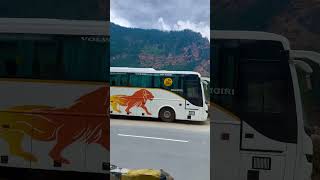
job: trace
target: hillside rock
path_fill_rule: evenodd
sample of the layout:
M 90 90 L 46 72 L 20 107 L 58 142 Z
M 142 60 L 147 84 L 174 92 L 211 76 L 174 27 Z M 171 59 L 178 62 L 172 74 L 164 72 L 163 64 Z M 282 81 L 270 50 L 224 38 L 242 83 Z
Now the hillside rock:
M 288 38 L 291 44 L 292 49 L 300 49 L 320 52 L 320 23 L 318 23 L 320 16 L 320 0 L 247 0 L 243 1 L 235 0 L 230 0 L 226 1 L 222 0 L 216 0 L 212 7 L 214 10 L 213 12 L 211 28 L 215 29 L 236 30 L 242 30 L 265 31 L 282 35 Z
M 196 71 L 203 75 L 209 75 L 209 57 L 210 45 L 209 41 L 201 36 L 201 34 L 188 30 L 167 32 L 150 29 L 150 30 L 134 28 L 127 28 L 119 26 L 115 24 L 111 24 L 111 66 L 142 67 L 151 67 L 156 69 L 177 70 L 188 70 Z

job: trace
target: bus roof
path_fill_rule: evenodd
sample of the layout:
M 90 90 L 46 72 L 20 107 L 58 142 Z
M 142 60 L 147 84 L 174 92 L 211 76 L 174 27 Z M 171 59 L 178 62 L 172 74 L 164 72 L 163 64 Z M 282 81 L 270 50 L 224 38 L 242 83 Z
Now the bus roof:
M 109 21 L 81 20 L 64 20 L 56 19 L 34 18 L 0 18 L 0 33 L 19 33 L 42 34 L 53 34 L 76 35 L 104 35 L 109 36 Z
M 311 60 L 316 63 L 320 64 L 320 53 L 315 52 L 311 51 L 295 50 L 291 50 L 290 53 L 291 57 L 296 58 L 307 58 Z
M 277 34 L 265 32 L 255 31 L 239 31 L 219 30 L 211 30 L 210 35 L 212 40 L 213 39 L 234 39 L 253 40 L 265 40 L 278 41 L 282 43 L 284 47 L 285 50 L 290 50 L 290 44 L 288 39 L 283 36 Z
M 188 74 L 197 75 L 198 77 L 202 77 L 201 76 L 198 72 L 190 71 L 174 71 L 160 70 L 156 70 L 152 68 L 140 68 L 122 67 L 111 67 L 110 70 L 110 72 L 122 72 L 139 73 L 162 74 Z

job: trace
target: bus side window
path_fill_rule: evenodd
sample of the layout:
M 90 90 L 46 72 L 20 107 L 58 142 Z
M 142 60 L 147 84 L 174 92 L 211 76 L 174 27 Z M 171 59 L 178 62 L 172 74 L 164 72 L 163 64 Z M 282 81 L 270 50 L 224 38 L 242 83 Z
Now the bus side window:
M 158 88 L 162 87 L 161 84 L 160 80 L 161 82 L 161 79 L 159 75 L 154 75 L 153 78 L 153 86 L 154 88 Z
M 170 76 L 171 77 L 165 76 L 161 76 L 155 75 L 153 78 L 153 87 L 156 88 L 160 88 L 168 90 L 174 89 L 177 90 L 182 90 L 180 91 L 175 91 L 179 94 L 182 94 L 183 88 L 183 79 L 182 77 L 178 75 Z M 168 86 L 165 86 L 164 81 L 167 78 L 171 78 L 172 80 L 172 85 Z
M 4 61 L 0 59 L 0 76 L 3 76 L 5 73 Z
M 118 85 L 123 86 L 128 86 L 128 74 L 122 74 L 122 76 L 121 74 L 119 78 L 120 80 L 120 84 Z
M 148 74 L 143 75 L 131 74 L 129 80 L 130 85 L 133 87 L 137 87 L 148 88 L 152 87 L 152 76 L 150 75 L 146 75 Z
M 128 78 L 127 74 L 113 74 L 110 76 L 111 86 L 128 86 L 127 76 Z
M 58 47 L 56 43 L 54 42 L 43 42 L 39 41 L 35 43 L 35 51 L 34 68 L 38 68 L 33 72 L 35 72 L 34 76 L 39 76 L 36 78 L 47 79 L 60 79 L 56 77 L 60 74 L 58 72 L 57 74 L 58 67 L 57 69 L 59 59 L 58 56 Z
M 5 42 L 0 42 L 0 46 L 1 64 L 0 62 L 1 67 L 0 71 L 2 76 L 6 77 L 7 76 L 16 76 L 17 70 L 17 63 L 16 65 L 15 60 L 13 57 L 17 52 L 17 43 L 13 41 L 3 41 Z
M 173 81 L 172 88 L 177 89 L 183 89 L 183 80 L 182 82 L 183 77 L 180 75 L 176 75 L 173 77 Z
M 9 59 L 5 61 L 5 65 L 6 73 L 8 76 L 16 76 L 17 70 L 17 65 L 15 61 L 16 60 L 10 59 Z
M 111 86 L 115 86 L 116 84 L 116 82 L 115 75 L 111 74 L 110 77 Z
M 181 96 L 183 96 L 183 91 L 184 93 L 183 86 L 183 76 L 179 75 L 175 75 L 172 77 L 173 81 L 173 82 L 170 88 L 171 89 L 175 89 L 175 92 Z

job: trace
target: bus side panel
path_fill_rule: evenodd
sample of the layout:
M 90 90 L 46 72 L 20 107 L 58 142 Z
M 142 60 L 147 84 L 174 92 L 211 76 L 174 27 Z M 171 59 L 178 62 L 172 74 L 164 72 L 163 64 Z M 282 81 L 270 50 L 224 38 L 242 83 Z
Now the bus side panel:
M 211 157 L 211 179 L 224 179 L 229 180 L 234 179 L 239 179 L 239 172 L 241 164 L 240 163 L 240 153 L 239 149 L 240 141 L 239 134 L 240 136 L 240 124 L 235 124 L 221 123 L 213 122 L 211 126 Z
M 32 153 L 40 159 L 36 162 L 32 162 L 31 168 L 36 169 L 54 170 L 75 171 L 86 172 L 85 165 L 85 143 L 81 141 L 76 141 L 62 149 L 61 156 L 66 162 L 62 160 L 59 161 L 56 157 L 59 152 L 58 146 L 63 143 L 62 140 L 57 138 L 57 139 L 50 142 L 41 141 L 34 138 L 32 141 Z M 86 123 L 74 121 L 73 124 L 82 124 L 81 126 L 85 127 Z M 60 118 L 68 119 L 68 115 L 64 115 Z M 33 137 L 37 136 L 35 132 Z M 67 137 L 60 137 L 63 138 L 69 138 Z
M 24 150 L 25 156 L 25 158 L 21 157 L 18 157 L 13 154 L 15 150 L 14 150 L 17 146 L 13 144 L 15 144 L 19 143 L 17 140 L 21 137 L 14 135 L 14 138 L 10 130 L 4 130 L 0 128 L 0 168 L 1 166 L 8 167 L 29 168 L 30 168 L 30 165 L 31 161 L 27 158 L 32 158 L 27 156 L 32 153 L 31 152 L 31 138 L 29 137 L 22 137 L 21 136 L 22 140 L 21 144 L 17 144 Z M 15 142 L 11 141 L 15 138 L 18 138 Z M 11 144 L 12 149 L 10 149 L 10 145 L 8 144 Z M 2 113 L 1 111 L 0 114 Z M 2 118 L 1 116 L 0 119 Z
M 11 96 L 13 89 L 6 83 L 1 82 L 0 85 L 1 92 L 0 95 L 0 166 L 12 167 L 25 168 L 30 168 L 30 160 L 33 159 L 31 152 L 31 136 L 24 136 L 24 132 L 29 134 L 32 132 L 32 128 L 28 128 L 23 132 L 17 131 L 16 127 L 20 125 L 13 122 L 18 118 L 20 118 L 20 113 L 15 112 L 8 108 L 9 101 L 10 102 L 18 100 L 18 97 Z M 18 157 L 17 154 L 21 154 Z
M 149 117 L 158 118 L 159 113 L 162 107 L 170 107 L 175 111 L 176 119 L 179 120 L 184 120 L 203 121 L 207 120 L 207 112 L 205 111 L 205 107 L 201 108 L 195 106 L 188 102 L 182 97 L 174 93 L 167 90 L 160 89 L 154 88 L 143 88 L 121 87 L 111 87 L 110 96 L 111 94 L 110 103 L 110 113 L 113 115 L 136 116 L 143 117 Z M 189 104 L 188 109 L 185 105 Z M 191 118 L 188 118 L 189 114 Z M 145 108 L 144 110 L 143 105 Z
M 110 162 L 110 139 L 109 135 L 110 123 L 109 115 L 105 116 L 95 117 L 87 120 L 87 125 L 88 129 L 93 129 L 91 137 L 87 139 L 92 143 L 90 144 L 86 144 L 85 151 L 85 163 L 86 171 L 94 173 L 106 173 L 109 168 L 110 168 L 108 163 Z M 95 130 L 92 126 L 92 124 L 97 124 L 91 122 L 103 122 L 99 125 L 106 127 L 107 128 L 102 128 Z M 109 99 L 107 98 L 106 98 L 108 103 Z M 108 112 L 107 110 L 106 108 L 106 112 Z
M 30 81 L 18 82 L 3 80 L 0 84 L 1 93 L 0 96 L 0 122 L 1 126 L 8 122 L 12 124 L 13 133 L 9 143 L 16 143 L 16 148 L 22 146 L 16 154 L 10 152 L 10 156 L 21 160 L 29 166 L 13 164 L 14 167 L 30 167 L 30 161 L 22 159 L 28 157 L 32 161 L 31 168 L 40 169 L 49 169 L 87 172 L 86 165 L 86 146 L 90 146 L 94 144 L 103 145 L 105 152 L 109 152 L 109 146 L 102 139 L 110 138 L 108 133 L 100 133 L 101 131 L 106 132 L 107 126 L 106 118 L 107 106 L 106 101 L 107 87 L 106 85 L 70 83 L 42 82 L 36 82 Z M 4 116 L 6 111 L 18 112 L 16 117 Z M 0 143 L 4 144 L 5 137 L 1 128 L 0 137 Z M 19 136 L 24 137 L 20 140 L 16 141 Z M 98 172 L 100 168 L 90 171 Z M 4 152 L 9 150 L 0 151 L 0 153 Z M 8 148 L 9 146 L 0 146 Z
M 190 120 L 195 121 L 204 121 L 208 120 L 208 112 L 205 111 L 209 108 L 204 107 L 206 106 L 204 103 L 203 107 L 199 107 L 192 104 L 189 101 L 185 100 L 185 108 L 184 113 L 182 119 L 186 119 Z M 188 119 L 188 115 L 191 118 L 189 119 Z M 194 111 L 194 116 L 193 114 Z
M 171 92 L 162 89 L 144 88 L 117 87 L 111 87 L 110 96 L 111 114 L 118 115 L 125 115 L 138 116 L 158 118 L 159 111 L 163 106 L 172 107 L 175 111 L 177 118 L 181 118 L 186 119 L 187 115 L 184 107 L 185 101 L 183 98 Z M 144 104 L 145 109 L 140 105 Z
M 241 153 L 241 162 L 242 160 L 240 180 L 254 179 L 254 177 L 258 177 L 259 180 L 283 180 L 284 175 L 284 171 L 283 170 L 285 166 L 285 156 L 268 154 L 263 154 L 255 152 L 253 153 Z
M 87 172 L 100 173 L 106 173 L 109 168 L 110 168 L 108 162 L 109 164 L 110 158 L 109 151 L 100 145 L 95 143 L 96 144 L 87 145 L 86 148 L 86 165 L 85 163 Z

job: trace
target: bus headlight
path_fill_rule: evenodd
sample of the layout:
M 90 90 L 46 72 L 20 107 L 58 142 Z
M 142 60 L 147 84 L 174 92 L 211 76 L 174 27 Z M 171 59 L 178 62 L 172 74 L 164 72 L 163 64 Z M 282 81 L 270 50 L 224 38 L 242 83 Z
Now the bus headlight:
M 192 116 L 196 115 L 195 114 L 195 111 L 189 111 L 189 115 Z

